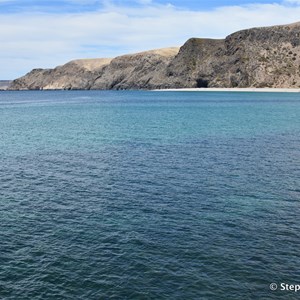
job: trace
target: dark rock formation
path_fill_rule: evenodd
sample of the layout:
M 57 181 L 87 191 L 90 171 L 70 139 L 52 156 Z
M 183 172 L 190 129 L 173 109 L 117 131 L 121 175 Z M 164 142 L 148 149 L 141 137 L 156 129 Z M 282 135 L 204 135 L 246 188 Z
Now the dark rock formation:
M 300 87 L 300 22 L 288 25 L 248 29 L 231 34 L 223 40 L 191 38 L 180 48 L 169 48 L 149 51 L 117 57 L 113 59 L 76 60 L 51 70 L 35 69 L 23 77 L 14 80 L 9 89 L 147 89 L 205 87 L 270 87 L 293 88 Z

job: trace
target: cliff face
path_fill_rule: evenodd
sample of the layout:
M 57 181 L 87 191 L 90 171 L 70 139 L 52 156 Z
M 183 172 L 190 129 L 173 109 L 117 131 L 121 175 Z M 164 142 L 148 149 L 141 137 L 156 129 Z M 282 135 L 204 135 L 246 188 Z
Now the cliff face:
M 224 52 L 224 40 L 203 39 L 197 38 L 191 38 L 181 47 L 177 56 L 171 61 L 166 70 L 166 74 L 168 77 L 168 82 L 170 86 L 175 88 L 186 87 L 208 87 L 220 70 L 219 63 L 220 65 L 221 56 Z
M 167 66 L 178 52 L 179 48 L 174 47 L 148 51 L 135 54 L 120 56 L 113 59 L 85 59 L 72 61 L 62 66 L 59 66 L 54 69 L 35 69 L 19 79 L 14 80 L 9 89 L 25 90 L 30 89 L 30 90 L 43 89 L 47 90 L 60 89 L 136 89 L 142 88 L 147 89 L 164 86 L 164 72 Z
M 278 26 L 245 30 L 235 33 L 227 37 L 224 42 L 225 46 L 222 57 L 223 63 L 218 76 L 211 83 L 212 86 L 241 87 L 300 87 L 300 71 L 299 67 L 300 59 L 300 23 L 284 26 Z
M 165 70 L 180 49 L 175 47 L 173 48 L 168 48 L 148 51 L 135 54 L 117 57 L 111 61 L 102 75 L 97 78 L 91 86 L 91 89 L 149 89 L 165 87 Z
M 23 77 L 14 80 L 9 89 L 150 89 L 196 87 L 300 87 L 300 22 L 294 24 L 243 30 L 232 34 L 221 40 L 193 38 L 188 40 L 181 48 L 169 48 L 149 51 L 117 57 L 113 59 L 97 59 L 72 61 L 64 65 L 51 70 L 35 69 Z
M 62 66 L 59 66 L 53 69 L 35 69 L 24 76 L 13 81 L 9 89 L 25 90 L 48 89 L 48 90 L 59 89 L 89 89 L 97 76 L 101 76 L 112 59 L 84 59 L 82 60 L 77 60 L 71 61 Z

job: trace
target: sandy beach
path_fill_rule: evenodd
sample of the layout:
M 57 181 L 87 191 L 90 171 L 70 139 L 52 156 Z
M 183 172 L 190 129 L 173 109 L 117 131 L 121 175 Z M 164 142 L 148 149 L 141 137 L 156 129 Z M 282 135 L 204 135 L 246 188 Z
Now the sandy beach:
M 181 88 L 177 89 L 158 89 L 153 91 L 168 91 L 175 92 L 173 91 L 186 92 L 285 92 L 283 93 L 291 92 L 295 93 L 300 92 L 300 88 L 250 88 Z

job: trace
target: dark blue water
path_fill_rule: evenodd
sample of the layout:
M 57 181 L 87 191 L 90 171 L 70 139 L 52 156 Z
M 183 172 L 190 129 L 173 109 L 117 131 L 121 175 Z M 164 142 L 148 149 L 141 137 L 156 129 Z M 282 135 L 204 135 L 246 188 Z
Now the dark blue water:
M 246 299 L 298 299 L 300 292 L 280 291 L 280 283 L 300 284 L 300 94 L 284 93 L 195 93 L 66 91 L 62 92 L 0 92 L 0 299 Z M 271 291 L 268 286 L 273 282 L 278 284 L 278 291 Z

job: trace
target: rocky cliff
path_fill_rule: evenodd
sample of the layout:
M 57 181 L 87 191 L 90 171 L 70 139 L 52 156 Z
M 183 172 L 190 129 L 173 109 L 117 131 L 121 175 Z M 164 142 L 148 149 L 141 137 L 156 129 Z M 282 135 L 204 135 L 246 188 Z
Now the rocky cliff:
M 273 87 L 290 88 L 300 87 L 300 22 L 287 25 L 248 29 L 234 33 L 223 39 L 218 40 L 212 39 L 190 38 L 181 48 L 170 48 L 154 50 L 107 59 L 75 60 L 54 69 L 35 69 L 23 77 L 14 80 L 9 89 L 150 89 L 196 87 Z

